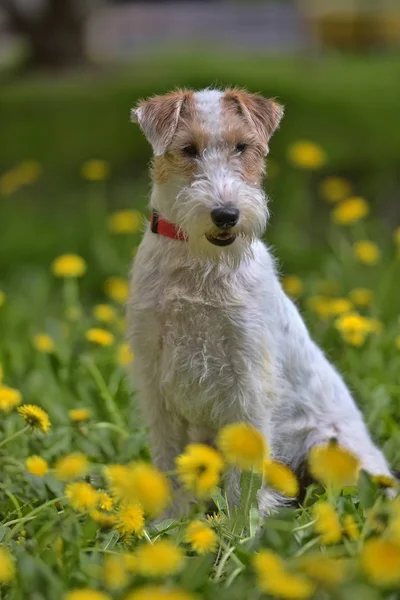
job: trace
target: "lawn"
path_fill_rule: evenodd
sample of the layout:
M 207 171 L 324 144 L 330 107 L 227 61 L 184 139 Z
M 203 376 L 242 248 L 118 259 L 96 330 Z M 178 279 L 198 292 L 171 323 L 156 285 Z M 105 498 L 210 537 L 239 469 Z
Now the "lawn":
M 333 445 L 310 457 L 310 468 L 318 481 L 308 487 L 300 504 L 289 505 L 261 523 L 255 503 L 262 459 L 268 484 L 290 495 L 297 486 L 293 476 L 269 459 L 255 432 L 235 430 L 234 437 L 244 441 L 236 452 L 199 450 L 202 471 L 213 476 L 202 485 L 194 457 L 188 452 L 178 465 L 179 475 L 197 498 L 187 518 L 161 520 L 170 499 L 169 480 L 151 467 L 146 432 L 136 408 L 134 385 L 125 374 L 133 358 L 124 340 L 124 308 L 130 264 L 140 240 L 149 189 L 146 172 L 149 151 L 139 132 L 128 121 L 129 107 L 137 97 L 176 85 L 201 85 L 223 79 L 277 96 L 287 105 L 287 118 L 271 145 L 267 183 L 273 213 L 265 238 L 279 259 L 283 286 L 297 303 L 313 335 L 344 375 L 373 435 L 394 469 L 400 469 L 400 299 L 399 130 L 393 126 L 399 104 L 398 64 L 390 58 L 302 63 L 301 77 L 294 61 L 207 61 L 193 73 L 189 59 L 165 60 L 136 66 L 133 76 L 124 72 L 98 80 L 78 79 L 57 82 L 33 80 L 9 84 L 0 93 L 0 128 L 6 135 L 0 156 L 0 599 L 159 600 L 294 598 L 395 600 L 400 595 L 400 507 L 386 498 L 386 488 L 396 481 L 374 480 L 358 469 L 357 460 Z M 226 505 L 222 479 L 234 463 L 242 467 L 242 502 L 239 508 Z M 204 507 L 210 496 L 214 505 L 207 519 Z M 253 439 L 254 456 L 245 451 Z

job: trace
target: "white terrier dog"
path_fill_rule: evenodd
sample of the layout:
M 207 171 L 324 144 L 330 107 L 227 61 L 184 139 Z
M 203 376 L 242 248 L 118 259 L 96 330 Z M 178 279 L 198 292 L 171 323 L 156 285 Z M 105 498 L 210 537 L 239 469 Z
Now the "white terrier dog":
M 191 442 L 213 443 L 218 431 L 227 424 L 242 421 L 252 424 L 264 434 L 275 457 L 299 472 L 311 447 L 325 443 L 332 438 L 359 456 L 364 469 L 373 474 L 391 475 L 385 458 L 371 440 L 362 417 L 342 379 L 310 337 L 297 309 L 281 288 L 272 256 L 260 239 L 266 227 L 268 216 L 267 199 L 261 186 L 269 140 L 281 120 L 283 108 L 273 100 L 237 89 L 224 90 L 178 91 L 140 102 L 132 111 L 132 120 L 138 122 L 154 151 L 152 166 L 151 223 L 144 235 L 134 262 L 128 311 L 129 336 L 135 355 L 136 378 L 142 407 L 150 432 L 152 458 L 156 466 L 165 471 L 174 470 L 174 458 Z M 279 502 L 278 498 L 265 490 L 260 497 L 260 509 L 266 513 Z M 228 492 L 232 502 L 237 501 L 238 481 L 232 480 Z

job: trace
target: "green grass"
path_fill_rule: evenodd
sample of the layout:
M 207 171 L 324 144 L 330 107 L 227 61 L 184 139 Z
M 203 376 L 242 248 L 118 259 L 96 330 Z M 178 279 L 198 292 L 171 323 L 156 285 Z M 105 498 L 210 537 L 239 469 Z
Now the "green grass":
M 398 130 L 393 126 L 399 94 L 395 78 L 398 68 L 391 60 L 313 62 L 299 70 L 296 61 L 265 62 L 260 59 L 237 63 L 209 60 L 194 73 L 189 60 L 179 59 L 169 71 L 170 60 L 138 66 L 113 78 L 19 83 L 2 89 L 0 100 L 0 128 L 11 142 L 0 149 L 0 164 L 9 169 L 24 158 L 39 159 L 44 169 L 38 181 L 0 198 L 0 287 L 6 298 L 0 309 L 0 362 L 4 385 L 20 390 L 24 403 L 37 404 L 49 414 L 52 425 L 48 435 L 33 430 L 18 434 L 25 424 L 16 411 L 0 412 L 0 548 L 8 548 L 17 567 L 12 585 L 0 586 L 0 599 L 42 598 L 52 600 L 77 587 L 91 587 L 119 600 L 153 580 L 133 573 L 117 591 L 104 578 L 104 560 L 135 550 L 147 540 L 99 528 L 93 519 L 74 510 L 65 496 L 66 485 L 57 478 L 54 469 L 57 459 L 71 452 L 82 452 L 91 461 L 86 480 L 97 489 L 107 487 L 103 465 L 149 459 L 148 435 L 137 411 L 134 389 L 117 357 L 124 338 L 123 306 L 106 296 L 103 282 L 112 275 L 126 278 L 141 232 L 119 237 L 108 230 L 107 215 L 123 207 L 145 211 L 148 186 L 144 168 L 149 152 L 138 131 L 126 121 L 132 99 L 176 84 L 201 86 L 207 82 L 228 80 L 280 96 L 287 105 L 287 120 L 272 143 L 269 187 L 272 215 L 266 239 L 278 257 L 282 275 L 297 274 L 305 288 L 296 300 L 312 334 L 343 374 L 365 416 L 374 438 L 382 447 L 393 468 L 400 469 L 400 337 L 399 305 L 400 249 L 393 240 L 396 214 Z M 222 491 L 214 495 L 215 529 L 218 539 L 217 552 L 198 557 L 184 540 L 188 520 L 169 521 L 157 526 L 147 518 L 145 535 L 153 541 L 160 535 L 177 544 L 186 555 L 180 572 L 160 579 L 160 585 L 176 585 L 200 600 L 258 600 L 271 597 L 261 592 L 252 564 L 255 551 L 269 549 L 280 555 L 288 571 L 302 574 L 301 556 L 340 558 L 344 581 L 332 587 L 318 583 L 312 597 L 318 600 L 395 600 L 399 594 L 400 579 L 387 586 L 371 581 L 371 569 L 362 570 L 359 559 L 372 539 L 392 540 L 393 574 L 400 573 L 400 540 L 393 509 L 376 484 L 363 473 L 358 486 L 344 489 L 339 496 L 316 485 L 309 486 L 301 506 L 286 507 L 268 519 L 257 533 L 258 515 L 253 500 L 259 478 L 243 475 L 243 502 L 239 510 L 226 506 Z M 335 314 L 324 320 L 310 308 L 309 301 L 327 280 L 336 284 L 336 297 L 347 298 L 354 288 L 365 287 L 375 292 L 371 306 L 353 308 L 368 318 L 380 319 L 382 330 L 368 335 L 360 348 L 346 343 L 337 327 Z M 334 225 L 330 216 L 331 208 L 318 191 L 323 177 L 339 172 L 348 176 L 356 193 L 365 196 L 371 205 L 371 215 L 349 228 Z M 312 504 L 328 499 L 343 523 L 345 515 L 352 515 L 362 536 L 354 541 L 345 535 L 333 545 L 325 545 L 315 528 Z M 322 143 L 330 158 L 326 166 L 318 172 L 300 171 L 286 162 L 287 146 L 303 136 Z M 86 260 L 88 271 L 74 286 L 52 276 L 50 265 L 59 254 L 76 252 Z M 111 179 L 93 184 L 81 179 L 81 162 L 96 155 L 111 161 Z M 353 255 L 353 242 L 369 238 L 378 244 L 382 256 L 375 266 L 360 265 Z M 110 347 L 100 347 L 86 340 L 87 329 L 100 326 L 113 333 L 115 340 Z M 26 472 L 25 459 L 36 453 L 47 460 L 51 470 L 42 479 Z M 111 323 L 100 324 L 93 315 L 93 306 L 107 301 L 118 315 Z M 43 331 L 52 337 L 56 350 L 47 355 L 34 348 L 33 337 Z M 71 422 L 68 411 L 79 406 L 91 409 L 91 419 L 79 424 Z M 205 518 L 202 502 L 193 504 L 191 518 Z M 377 530 L 367 517 L 373 507 L 382 528 Z M 391 565 L 377 554 L 373 563 L 389 570 Z M 71 319 L 71 305 L 81 308 L 77 319 Z M 4 573 L 4 560 L 0 552 L 0 583 Z M 87 594 L 74 600 L 96 600 Z

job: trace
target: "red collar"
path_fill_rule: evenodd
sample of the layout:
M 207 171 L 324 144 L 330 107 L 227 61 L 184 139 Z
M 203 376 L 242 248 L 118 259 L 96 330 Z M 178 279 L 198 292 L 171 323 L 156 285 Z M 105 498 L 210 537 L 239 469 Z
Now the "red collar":
M 169 238 L 183 241 L 187 241 L 187 237 L 182 231 L 179 227 L 159 216 L 157 212 L 153 210 L 151 214 L 150 228 L 153 233 L 159 234 Z

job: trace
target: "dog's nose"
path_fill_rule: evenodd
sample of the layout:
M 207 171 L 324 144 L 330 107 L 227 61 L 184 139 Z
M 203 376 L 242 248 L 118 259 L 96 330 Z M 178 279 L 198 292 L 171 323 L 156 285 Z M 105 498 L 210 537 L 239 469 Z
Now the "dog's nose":
M 213 221 L 216 226 L 222 229 L 226 229 L 232 227 L 236 225 L 239 219 L 239 210 L 233 207 L 225 207 L 223 208 L 218 208 L 211 211 L 211 217 Z

